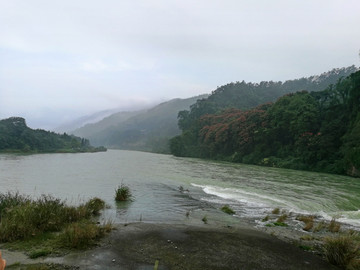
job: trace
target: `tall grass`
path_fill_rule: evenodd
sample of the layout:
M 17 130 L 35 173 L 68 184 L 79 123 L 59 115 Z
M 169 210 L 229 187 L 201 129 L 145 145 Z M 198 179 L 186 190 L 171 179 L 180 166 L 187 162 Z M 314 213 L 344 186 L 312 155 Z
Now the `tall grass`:
M 59 238 L 60 244 L 64 247 L 81 249 L 86 247 L 92 244 L 96 239 L 102 235 L 102 231 L 100 227 L 93 223 L 86 221 L 80 221 L 82 222 L 77 222 L 69 224 Z
M 76 222 L 83 219 L 88 219 L 93 215 L 99 213 L 101 207 L 104 208 L 105 204 L 102 200 L 95 198 L 90 200 L 86 203 L 77 207 L 71 207 L 66 205 L 65 202 L 53 197 L 44 195 L 35 200 L 32 200 L 27 197 L 22 196 L 17 193 L 9 193 L 5 194 L 0 194 L 1 219 L 0 222 L 0 241 L 6 242 L 30 238 L 30 237 L 47 232 L 53 232 L 62 230 L 66 225 L 72 222 Z
M 288 215 L 286 214 L 282 214 L 277 220 L 276 222 L 279 223 L 284 223 L 285 221 L 288 217 Z
M 331 237 L 325 238 L 324 243 L 324 250 L 325 256 L 330 263 L 338 266 L 342 269 L 360 269 L 360 263 L 359 258 L 360 254 L 359 249 L 359 245 L 354 239 L 354 235 L 341 235 L 336 237 Z
M 127 201 L 132 199 L 132 194 L 129 187 L 123 184 L 121 184 L 115 191 L 115 200 L 120 202 L 123 201 Z
M 9 192 L 5 193 L 0 193 L 0 220 L 1 222 L 1 217 L 6 214 L 6 211 L 18 205 L 23 204 L 27 202 L 30 202 L 30 200 L 28 196 L 20 195 L 18 192 L 14 193 Z
M 329 231 L 335 233 L 339 232 L 341 227 L 341 224 L 340 223 L 336 221 L 337 220 L 333 218 L 330 222 L 328 228 Z
M 85 204 L 85 208 L 90 212 L 88 213 L 92 215 L 97 215 L 99 214 L 101 210 L 105 208 L 105 202 L 99 198 L 96 197 L 91 199 Z
M 314 216 L 298 216 L 296 219 L 300 221 L 304 222 L 305 226 L 304 225 L 303 230 L 308 231 L 309 231 L 313 228 L 314 224 Z

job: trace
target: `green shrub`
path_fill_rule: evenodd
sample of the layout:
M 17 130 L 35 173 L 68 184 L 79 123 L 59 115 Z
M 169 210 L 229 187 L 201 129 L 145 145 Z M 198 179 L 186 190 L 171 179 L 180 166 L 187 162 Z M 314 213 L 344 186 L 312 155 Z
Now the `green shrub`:
M 272 214 L 276 214 L 276 215 L 280 213 L 280 209 L 278 208 L 276 208 L 272 210 Z
M 235 211 L 232 209 L 231 209 L 229 205 L 225 205 L 220 209 L 225 213 L 231 215 L 235 214 Z
M 341 235 L 343 236 L 331 237 L 325 238 L 324 243 L 324 252 L 325 256 L 330 263 L 338 266 L 344 269 L 353 269 L 353 265 L 358 265 L 358 261 L 356 259 L 359 255 L 359 246 L 353 239 L 352 235 Z M 360 268 L 355 268 L 358 269 Z
M 131 200 L 132 196 L 131 192 L 128 186 L 121 184 L 115 191 L 115 200 L 118 201 L 126 201 Z
M 29 237 L 36 234 L 38 230 L 36 227 L 34 228 L 32 219 L 34 218 L 35 212 L 33 208 L 29 202 L 23 205 L 18 205 L 7 211 L 6 216 L 2 217 L 0 225 L 0 241 L 12 241 Z M 31 219 L 31 223 L 29 222 Z
M 102 209 L 103 210 L 105 207 L 105 202 L 99 198 L 95 197 L 95 198 L 89 200 L 85 205 L 85 206 L 91 215 L 98 215 Z
M 30 201 L 29 197 L 28 196 L 20 195 L 18 192 L 14 193 L 9 192 L 7 193 L 0 193 L 0 221 L 2 217 L 2 216 L 6 215 L 6 212 L 10 209 L 18 205 L 24 204 Z
M 7 194 L 2 201 L 2 205 L 11 205 L 11 207 L 4 208 L 3 211 L 0 224 L 0 241 L 7 242 L 29 238 L 45 232 L 51 232 L 60 231 L 66 224 L 84 219 L 85 218 L 89 218 L 93 215 L 98 213 L 100 208 L 106 204 L 103 201 L 97 198 L 91 200 L 83 205 L 76 207 L 72 207 L 66 206 L 64 202 L 59 199 L 43 195 L 36 200 L 31 200 L 26 197 L 16 194 Z

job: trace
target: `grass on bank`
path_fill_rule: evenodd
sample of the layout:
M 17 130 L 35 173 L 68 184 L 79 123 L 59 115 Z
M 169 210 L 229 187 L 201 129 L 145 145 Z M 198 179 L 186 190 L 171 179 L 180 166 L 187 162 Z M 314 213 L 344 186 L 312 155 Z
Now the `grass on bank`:
M 324 239 L 324 253 L 327 260 L 332 264 L 338 266 L 342 269 L 360 269 L 360 241 L 359 234 L 348 233 L 348 234 L 339 235 L 332 237 L 328 237 Z
M 66 205 L 64 201 L 51 196 L 43 195 L 37 199 L 31 199 L 27 196 L 9 192 L 5 194 L 0 194 L 0 242 L 4 242 L 7 247 L 26 251 L 31 258 L 45 256 L 51 253 L 56 253 L 58 249 L 73 248 L 84 248 L 94 243 L 100 237 L 109 231 L 110 224 L 96 225 L 93 219 L 105 206 L 105 202 L 98 198 L 94 198 L 76 207 Z
M 132 200 L 132 196 L 133 197 L 129 187 L 123 184 L 121 184 L 115 191 L 115 200 L 119 202 Z
M 303 230 L 305 231 L 309 231 L 313 228 L 314 224 L 314 218 L 316 217 L 312 216 L 308 216 L 300 215 L 302 216 L 298 216 L 296 219 L 303 222 L 304 224 Z

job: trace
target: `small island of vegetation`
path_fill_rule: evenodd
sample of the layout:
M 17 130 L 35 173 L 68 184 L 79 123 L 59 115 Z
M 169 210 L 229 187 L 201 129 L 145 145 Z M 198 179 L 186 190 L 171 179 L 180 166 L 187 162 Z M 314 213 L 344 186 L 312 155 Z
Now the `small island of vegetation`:
M 0 152 L 5 153 L 68 153 L 91 152 L 98 152 L 108 150 L 104 147 L 95 147 L 91 146 L 89 140 L 82 138 L 66 134 L 60 134 L 40 129 L 35 130 L 28 127 L 24 118 L 18 117 L 11 117 L 6 119 L 0 120 Z

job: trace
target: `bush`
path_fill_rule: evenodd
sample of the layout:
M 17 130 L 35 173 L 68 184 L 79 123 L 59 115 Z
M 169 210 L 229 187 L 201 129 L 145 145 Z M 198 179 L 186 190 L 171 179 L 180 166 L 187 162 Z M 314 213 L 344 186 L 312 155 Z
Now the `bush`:
M 276 208 L 272 210 L 272 214 L 276 214 L 276 215 L 280 213 L 280 209 L 278 208 Z
M 102 200 L 96 197 L 94 198 L 89 200 L 85 205 L 85 208 L 86 206 L 88 212 L 92 215 L 98 215 L 102 209 L 103 210 L 105 207 L 105 202 Z
M 231 209 L 229 205 L 225 205 L 220 209 L 225 213 L 231 215 L 235 214 L 235 211 L 232 209 Z
M 18 205 L 23 204 L 24 204 L 30 201 L 30 200 L 27 196 L 21 195 L 18 192 L 14 193 L 9 192 L 4 194 L 2 193 L 0 193 L 0 219 L 1 221 L 1 217 L 6 214 L 6 211 Z
M 115 191 L 115 200 L 118 201 L 126 201 L 131 200 L 132 196 L 131 192 L 128 186 L 121 184 Z
M 0 226 L 0 240 L 5 241 L 11 241 L 19 239 L 24 239 L 35 235 L 41 232 L 52 231 L 58 231 L 66 221 L 66 217 L 63 213 L 65 207 L 63 202 L 58 199 L 55 199 L 50 196 L 43 195 L 36 201 L 32 201 L 28 200 L 10 208 L 3 214 Z
M 341 235 L 343 236 L 325 238 L 324 245 L 324 250 L 325 256 L 330 263 L 338 266 L 344 269 L 350 269 L 358 263 L 356 259 L 359 255 L 359 246 L 356 244 L 351 235 Z
M 9 193 L 5 195 L 0 195 L 1 200 L 0 203 L 2 206 L 7 205 L 7 207 L 3 208 L 0 225 L 0 241 L 6 242 L 30 238 L 36 235 L 46 232 L 51 232 L 60 231 L 66 224 L 90 217 L 99 212 L 100 207 L 104 206 L 104 202 L 98 198 L 92 199 L 85 204 L 78 207 L 72 207 L 66 206 L 64 202 L 59 199 L 44 195 L 36 200 L 31 200 L 27 197 L 21 196 L 17 193 L 13 194 Z
M 18 205 L 12 208 L 11 210 L 7 210 L 6 216 L 2 216 L 0 227 L 0 241 L 12 241 L 29 237 L 36 234 L 38 230 L 37 228 L 33 226 L 33 220 L 35 216 L 35 212 L 33 206 L 29 203 L 22 205 Z

